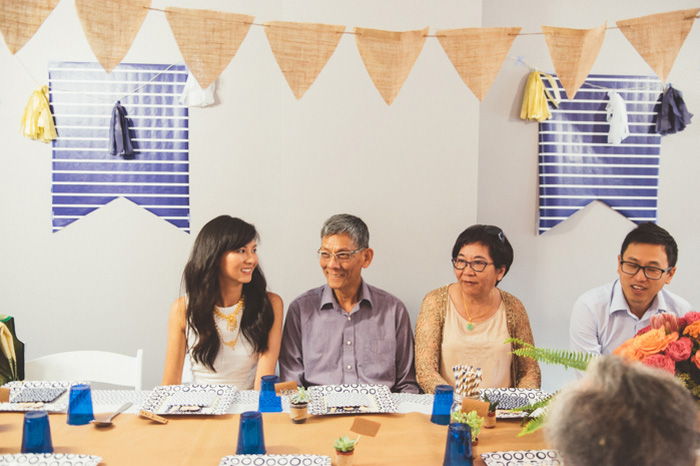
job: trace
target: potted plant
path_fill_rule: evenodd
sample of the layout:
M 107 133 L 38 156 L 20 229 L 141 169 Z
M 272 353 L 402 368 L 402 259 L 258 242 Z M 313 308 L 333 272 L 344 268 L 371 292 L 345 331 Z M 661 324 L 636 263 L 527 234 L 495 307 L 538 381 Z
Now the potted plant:
M 451 417 L 451 422 L 456 423 L 461 423 L 469 425 L 471 430 L 472 444 L 476 444 L 478 441 L 478 436 L 480 432 L 484 419 L 484 418 L 479 416 L 475 410 L 467 413 L 460 411 L 456 411 L 452 412 Z
M 308 403 L 310 402 L 308 391 L 301 385 L 289 398 L 290 402 L 290 416 L 293 423 L 298 424 L 305 423 L 307 418 Z
M 484 401 L 488 402 L 489 404 L 487 415 L 484 419 L 483 427 L 488 428 L 494 428 L 496 425 L 496 410 L 500 400 L 492 401 L 488 398 L 488 395 L 484 394 Z
M 337 459 L 337 466 L 351 466 L 353 462 L 353 457 L 355 445 L 357 441 L 356 439 L 351 439 L 347 436 L 343 436 L 336 439 L 333 445 L 336 451 Z

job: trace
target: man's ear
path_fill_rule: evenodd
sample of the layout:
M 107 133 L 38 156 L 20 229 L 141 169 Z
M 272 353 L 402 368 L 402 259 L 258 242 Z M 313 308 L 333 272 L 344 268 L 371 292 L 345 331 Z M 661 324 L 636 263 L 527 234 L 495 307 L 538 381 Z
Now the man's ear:
M 369 267 L 373 259 L 374 252 L 372 248 L 367 248 L 362 251 L 363 256 L 363 260 L 362 267 L 365 268 Z

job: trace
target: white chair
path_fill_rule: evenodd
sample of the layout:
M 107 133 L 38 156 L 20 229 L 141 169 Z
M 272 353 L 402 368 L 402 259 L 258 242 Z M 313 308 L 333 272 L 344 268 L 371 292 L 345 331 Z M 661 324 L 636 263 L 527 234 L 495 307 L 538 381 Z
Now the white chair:
M 98 351 L 77 351 L 58 353 L 49 355 L 25 362 L 25 380 L 66 381 L 78 381 L 93 382 L 132 387 L 136 390 L 142 390 L 142 379 L 143 353 L 142 349 L 138 349 L 135 357 L 110 352 Z

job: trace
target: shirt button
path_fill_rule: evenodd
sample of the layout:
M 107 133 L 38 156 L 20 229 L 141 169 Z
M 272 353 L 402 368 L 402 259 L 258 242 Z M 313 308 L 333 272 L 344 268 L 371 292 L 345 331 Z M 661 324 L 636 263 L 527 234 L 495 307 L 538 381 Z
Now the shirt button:
M 353 369 L 352 368 L 352 365 L 348 365 L 345 367 L 349 370 Z
M 347 342 L 346 340 L 346 345 L 351 345 L 352 343 L 349 339 Z
M 347 318 L 349 322 L 351 320 L 351 316 L 349 316 Z

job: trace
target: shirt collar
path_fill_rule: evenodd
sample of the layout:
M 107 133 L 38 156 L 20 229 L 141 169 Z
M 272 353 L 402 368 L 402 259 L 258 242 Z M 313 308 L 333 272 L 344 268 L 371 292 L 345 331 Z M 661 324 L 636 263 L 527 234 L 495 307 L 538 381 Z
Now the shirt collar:
M 341 309 L 335 296 L 331 288 L 327 284 L 323 286 L 320 307 L 320 309 L 330 309 L 332 308 Z M 362 280 L 360 288 L 360 293 L 358 301 L 358 305 L 364 301 L 368 303 L 370 307 L 373 307 L 372 295 L 368 286 L 364 280 Z
M 617 279 L 614 284 L 612 296 L 609 310 L 610 314 L 627 311 L 630 315 L 633 315 L 625 298 L 619 279 Z M 663 312 L 668 312 L 668 307 L 663 294 L 663 290 L 660 290 L 657 294 L 647 310 L 640 320 L 644 320 L 650 316 Z

